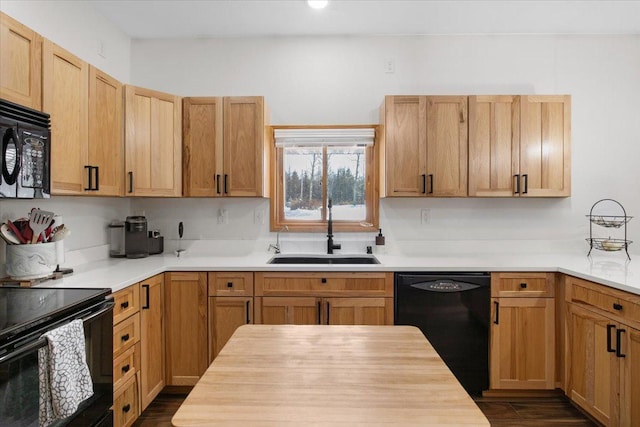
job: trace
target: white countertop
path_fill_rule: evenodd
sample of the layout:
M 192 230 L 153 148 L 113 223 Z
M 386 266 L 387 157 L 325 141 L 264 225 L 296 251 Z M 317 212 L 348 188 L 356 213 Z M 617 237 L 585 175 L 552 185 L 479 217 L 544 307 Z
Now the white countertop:
M 560 272 L 640 295 L 640 261 L 628 261 L 621 253 L 616 256 L 594 256 L 590 258 L 583 254 L 524 254 L 500 253 L 456 256 L 451 254 L 412 256 L 385 254 L 375 254 L 381 264 L 370 265 L 302 264 L 292 265 L 276 264 L 266 264 L 273 254 L 265 252 L 256 252 L 244 255 L 230 256 L 211 255 L 189 252 L 178 258 L 172 252 L 141 259 L 121 259 L 111 258 L 87 263 L 74 267 L 74 273 L 57 280 L 50 280 L 37 285 L 41 287 L 69 287 L 110 288 L 114 292 L 159 273 L 170 271 L 339 271 L 445 272 L 485 271 L 490 272 L 512 271 L 517 272 Z

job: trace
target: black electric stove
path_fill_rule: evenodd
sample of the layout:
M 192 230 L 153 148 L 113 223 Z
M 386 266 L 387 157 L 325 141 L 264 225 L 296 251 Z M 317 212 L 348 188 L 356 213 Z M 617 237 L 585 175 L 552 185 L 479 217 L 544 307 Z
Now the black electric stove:
M 39 396 L 38 352 L 49 343 L 42 335 L 47 332 L 75 320 L 82 320 L 84 328 L 86 357 L 93 384 L 93 395 L 81 403 L 74 415 L 54 422 L 53 426 L 112 426 L 113 415 L 110 409 L 113 403 L 113 375 L 112 371 L 113 343 L 113 301 L 110 289 L 12 288 L 0 288 L 0 426 L 38 427 Z

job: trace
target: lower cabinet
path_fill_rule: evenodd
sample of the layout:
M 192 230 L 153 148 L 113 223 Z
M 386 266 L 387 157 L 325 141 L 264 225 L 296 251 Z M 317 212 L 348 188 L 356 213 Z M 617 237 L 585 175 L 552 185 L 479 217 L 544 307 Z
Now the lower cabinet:
M 165 347 L 166 355 L 166 385 L 175 386 L 188 386 L 195 385 L 208 366 L 207 323 L 207 272 L 170 272 L 165 274 L 165 297 L 166 337 Z
M 492 300 L 490 342 L 490 389 L 511 389 L 516 390 L 555 389 L 555 320 L 554 273 L 493 273 L 491 287 Z
M 140 283 L 140 298 L 141 306 L 140 310 L 141 336 L 140 356 L 141 388 L 140 405 L 142 412 L 160 392 L 165 387 L 165 355 L 164 346 L 165 342 L 164 319 L 164 274 L 159 274 Z
M 208 325 L 209 339 L 209 363 L 215 358 L 237 328 L 245 324 L 253 323 L 253 294 L 254 284 L 252 272 L 210 272 L 208 276 L 208 309 L 209 321 Z
M 139 285 L 135 284 L 114 294 L 113 359 L 113 388 L 114 392 L 113 401 L 114 427 L 130 427 L 140 414 L 139 394 L 140 374 L 140 355 L 141 351 L 140 342 L 141 335 L 140 326 Z
M 393 273 L 332 273 L 320 272 L 276 273 L 266 272 L 264 273 L 255 273 L 255 303 L 256 323 L 269 324 L 315 324 L 370 325 L 393 325 Z
M 569 398 L 604 425 L 627 427 L 638 426 L 640 422 L 640 299 L 636 296 L 577 278 L 566 277 L 567 291 L 566 299 L 569 304 L 567 351 L 567 364 L 568 386 L 566 392 Z

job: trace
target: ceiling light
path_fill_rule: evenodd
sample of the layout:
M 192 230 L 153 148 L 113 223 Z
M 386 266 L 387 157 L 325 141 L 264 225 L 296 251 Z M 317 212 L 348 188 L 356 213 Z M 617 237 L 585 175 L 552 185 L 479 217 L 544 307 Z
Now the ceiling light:
M 325 8 L 328 4 L 328 0 L 308 0 L 307 2 L 310 7 L 314 9 L 321 9 Z

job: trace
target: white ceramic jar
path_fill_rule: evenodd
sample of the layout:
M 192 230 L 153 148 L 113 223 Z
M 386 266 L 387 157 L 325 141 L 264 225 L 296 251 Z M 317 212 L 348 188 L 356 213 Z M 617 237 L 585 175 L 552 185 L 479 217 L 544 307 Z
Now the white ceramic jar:
M 6 272 L 12 279 L 21 280 L 27 280 L 45 277 L 53 273 L 57 266 L 56 249 L 56 245 L 54 241 L 49 243 L 44 243 L 13 245 L 6 245 Z

